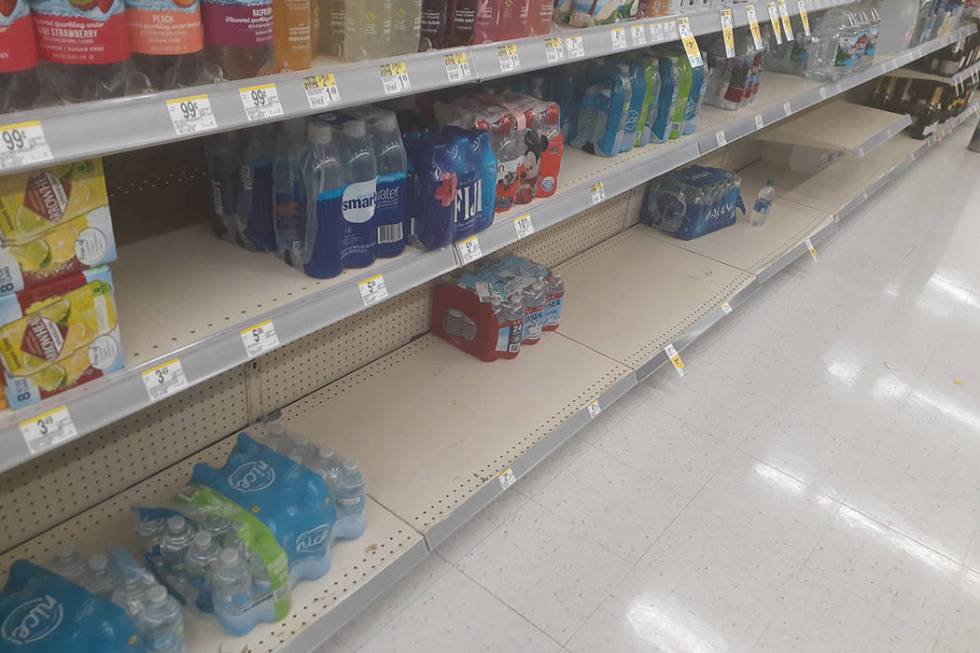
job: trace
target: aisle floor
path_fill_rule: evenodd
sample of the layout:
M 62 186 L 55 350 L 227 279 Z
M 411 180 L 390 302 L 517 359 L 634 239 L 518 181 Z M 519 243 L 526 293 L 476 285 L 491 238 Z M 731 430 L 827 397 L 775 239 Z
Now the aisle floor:
M 682 378 L 665 368 L 609 409 L 489 507 L 323 647 L 330 651 L 693 651 L 900 651 L 949 653 L 980 650 L 980 255 L 980 155 L 965 150 L 972 122 L 874 197 L 821 248 L 818 262 L 801 258 L 684 353 L 689 374 Z

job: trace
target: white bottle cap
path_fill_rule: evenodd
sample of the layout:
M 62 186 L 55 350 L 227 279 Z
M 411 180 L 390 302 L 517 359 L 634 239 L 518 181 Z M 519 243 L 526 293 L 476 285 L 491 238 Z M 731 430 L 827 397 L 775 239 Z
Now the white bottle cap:
M 87 567 L 91 570 L 100 573 L 104 572 L 108 566 L 108 558 L 103 554 L 95 554 L 89 558 Z
M 60 560 L 69 560 L 75 556 L 76 550 L 70 545 L 66 544 L 58 547 L 55 553 L 56 558 Z
M 365 136 L 366 132 L 366 121 L 354 119 L 355 120 L 349 120 L 343 124 L 343 130 L 345 135 L 354 138 L 360 138 Z
M 175 515 L 167 518 L 167 530 L 171 532 L 178 532 L 183 531 L 186 525 L 186 521 L 184 517 L 180 515 Z
M 220 561 L 223 566 L 228 567 L 234 566 L 238 564 L 240 558 L 240 554 L 237 548 L 224 548 L 220 555 Z
M 196 533 L 193 541 L 194 545 L 200 548 L 207 548 L 211 546 L 213 536 L 210 531 L 201 530 Z
M 167 594 L 166 589 L 161 585 L 157 584 L 146 591 L 146 597 L 149 603 L 158 604 L 165 602 L 167 598 Z
M 333 127 L 318 121 L 314 121 L 309 124 L 307 132 L 310 141 L 315 144 L 330 144 L 333 140 Z

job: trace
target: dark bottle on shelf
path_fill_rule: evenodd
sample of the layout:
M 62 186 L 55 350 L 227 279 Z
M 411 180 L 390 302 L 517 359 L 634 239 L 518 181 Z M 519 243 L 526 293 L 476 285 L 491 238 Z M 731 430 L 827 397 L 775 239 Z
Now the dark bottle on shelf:
M 36 71 L 38 60 L 33 24 L 29 6 L 26 0 L 14 0 L 4 4 L 0 2 L 0 113 L 28 108 L 32 106 L 36 100 L 39 92 L 39 85 Z
M 162 90 L 191 85 L 201 82 L 204 40 L 200 5 L 199 0 L 172 0 L 166 3 L 155 0 L 126 0 L 127 18 L 133 63 L 138 71 L 146 76 L 154 90 Z
M 920 139 L 925 139 L 933 132 L 941 114 L 940 103 L 944 89 L 943 85 L 937 85 L 928 104 L 922 103 L 917 103 L 912 115 L 912 124 L 909 129 L 909 133 L 913 138 Z
M 910 78 L 905 81 L 904 87 L 902 93 L 894 110 L 896 113 L 903 114 L 908 114 L 912 107 L 913 99 L 911 91 L 914 80 Z
M 895 93 L 895 88 L 899 79 L 895 77 L 889 77 L 884 90 L 880 99 L 880 108 L 884 110 L 890 110 L 890 108 L 896 100 Z

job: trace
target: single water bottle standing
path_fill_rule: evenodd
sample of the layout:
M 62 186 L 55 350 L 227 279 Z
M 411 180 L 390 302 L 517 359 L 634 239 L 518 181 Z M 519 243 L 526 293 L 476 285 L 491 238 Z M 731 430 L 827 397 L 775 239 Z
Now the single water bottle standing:
M 769 213 L 771 209 L 774 196 L 774 185 L 772 180 L 767 180 L 765 186 L 761 189 L 753 206 L 752 212 L 750 216 L 750 222 L 752 226 L 761 226 L 765 224 Z
M 237 203 L 238 236 L 242 246 L 253 251 L 268 252 L 276 250 L 275 226 L 273 214 L 273 161 L 275 149 L 275 125 L 262 125 L 247 131 L 243 155 L 239 170 L 239 179 Z
M 344 190 L 341 207 L 344 230 L 342 240 L 342 261 L 344 267 L 367 267 L 375 261 L 378 236 L 377 223 L 375 217 L 375 203 L 377 194 L 378 168 L 372 141 L 367 132 L 367 126 L 364 120 L 351 119 L 343 123 L 342 131 L 347 155 L 346 166 L 349 172 L 349 183 Z
M 406 192 L 407 158 L 395 113 L 391 111 L 375 110 L 368 119 L 377 163 L 377 181 L 375 211 L 375 222 L 377 226 L 377 244 L 376 253 L 378 257 L 388 258 L 400 255 L 405 247 L 404 221 L 407 197 Z
M 82 584 L 87 572 L 86 564 L 76 549 L 67 545 L 58 548 L 55 553 L 55 557 L 52 566 L 57 573 L 67 580 L 75 584 Z
M 291 264 L 294 259 L 301 256 L 306 234 L 306 193 L 303 182 L 303 162 L 308 148 L 306 119 L 296 119 L 284 122 L 277 138 L 273 171 L 273 180 L 275 231 L 277 252 L 280 258 Z
M 183 572 L 185 555 L 194 537 L 194 530 L 184 517 L 180 515 L 175 515 L 167 518 L 166 527 L 160 543 L 160 553 L 163 560 L 171 571 L 178 574 Z
M 307 126 L 310 145 L 303 168 L 304 187 L 307 193 L 307 212 L 305 245 L 301 259 L 293 262 L 294 266 L 299 268 L 313 278 L 330 278 L 339 275 L 343 271 L 342 244 L 344 233 L 342 205 L 348 180 L 347 170 L 341 160 L 342 151 L 333 126 L 320 121 L 314 121 Z
M 203 583 L 210 568 L 217 562 L 221 549 L 211 533 L 205 530 L 201 530 L 196 533 L 192 542 L 187 550 L 184 563 L 186 576 L 193 581 L 199 581 Z
M 355 539 L 361 536 L 365 528 L 364 510 L 365 506 L 364 492 L 365 484 L 363 475 L 356 462 L 352 461 L 344 461 L 339 475 L 336 482 L 335 500 L 337 517 L 334 529 L 334 537 L 341 539 Z
M 101 598 L 110 599 L 116 584 L 116 580 L 115 575 L 110 567 L 109 561 L 106 555 L 102 554 L 95 554 L 89 558 L 87 565 L 85 580 L 85 585 L 88 590 Z
M 221 551 L 217 565 L 212 569 L 210 579 L 212 595 L 216 612 L 225 617 L 230 618 L 240 615 L 250 607 L 252 578 L 248 563 L 237 548 L 226 548 Z
M 139 629 L 147 651 L 151 653 L 184 653 L 183 623 L 181 609 L 176 600 L 170 596 L 162 585 L 157 584 L 146 591 L 146 599 L 139 620 Z

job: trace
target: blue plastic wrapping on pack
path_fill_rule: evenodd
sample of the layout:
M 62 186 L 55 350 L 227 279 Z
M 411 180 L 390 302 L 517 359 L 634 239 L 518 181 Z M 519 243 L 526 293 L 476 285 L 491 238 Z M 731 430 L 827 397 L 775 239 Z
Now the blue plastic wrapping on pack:
M 684 121 L 682 129 L 682 135 L 690 135 L 696 132 L 698 117 L 704 100 L 708 73 L 707 68 L 707 56 L 702 56 L 705 63 L 701 66 L 692 67 L 691 73 L 692 77 L 691 87 L 684 113 Z
M 620 148 L 620 152 L 629 152 L 637 142 L 637 133 L 642 130 L 641 116 L 646 95 L 646 78 L 645 67 L 641 61 L 632 61 L 628 67 L 628 73 L 631 89 L 624 127 L 624 136 Z
M 647 189 L 640 218 L 641 222 L 680 239 L 689 240 L 734 224 L 736 220 L 736 207 L 745 213 L 745 207 L 740 194 L 740 177 L 727 170 L 692 165 L 664 175 L 650 184 Z
M 650 141 L 656 143 L 665 143 L 669 139 L 671 127 L 671 117 L 675 109 L 678 93 L 678 77 L 676 68 L 674 64 L 674 60 L 667 56 L 660 56 L 659 61 L 660 90 L 653 119 L 650 123 Z
M 16 560 L 10 567 L 7 583 L 0 595 L 0 650 L 28 653 L 67 653 L 71 652 L 138 653 L 146 650 L 138 638 L 136 626 L 123 609 L 66 580 L 56 573 L 24 560 Z
M 625 66 L 613 65 L 605 65 L 590 71 L 589 84 L 582 99 L 578 119 L 577 133 L 571 145 L 588 152 L 603 156 L 612 157 L 620 152 L 624 138 L 624 133 L 631 96 L 631 90 L 628 72 Z

